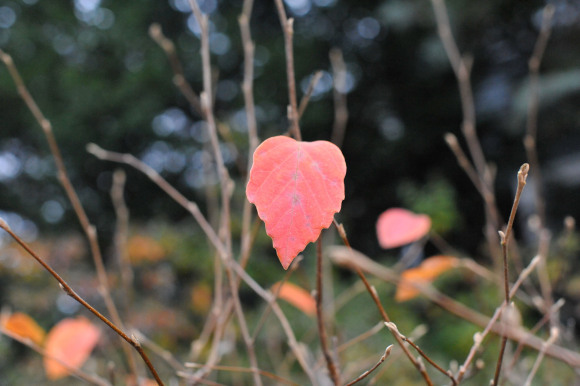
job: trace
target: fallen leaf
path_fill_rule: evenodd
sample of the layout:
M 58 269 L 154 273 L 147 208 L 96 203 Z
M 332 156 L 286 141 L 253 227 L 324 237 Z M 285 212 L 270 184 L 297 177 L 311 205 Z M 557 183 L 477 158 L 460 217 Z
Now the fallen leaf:
M 274 293 L 278 291 L 278 298 L 282 299 L 286 301 L 302 311 L 303 312 L 308 315 L 314 315 L 316 312 L 316 305 L 315 300 L 308 291 L 294 284 L 287 282 L 282 283 L 278 282 L 271 287 L 271 292 Z
M 16 335 L 22 338 L 29 339 L 37 345 L 42 347 L 46 334 L 45 330 L 36 323 L 36 321 L 29 316 L 23 313 L 18 312 L 8 316 L 3 322 L 3 328 Z
M 255 151 L 246 194 L 249 201 L 256 205 L 259 217 L 265 222 L 267 234 L 271 237 L 282 267 L 286 270 L 294 258 L 310 243 L 317 240 L 323 228 L 328 228 L 332 222 L 334 214 L 338 212 L 344 199 L 344 178 L 346 174 L 346 164 L 340 149 L 328 141 L 300 142 L 286 136 L 277 136 L 265 140 Z
M 70 374 L 69 369 L 55 359 L 59 360 L 72 368 L 76 369 L 80 368 L 89 357 L 91 352 L 99 340 L 100 334 L 100 330 L 85 317 L 79 317 L 75 319 L 71 318 L 64 319 L 55 325 L 50 331 L 46 339 L 45 348 L 44 366 L 48 378 L 54 380 L 62 378 Z
M 428 215 L 414 213 L 405 209 L 399 208 L 391 208 L 382 213 L 379 217 L 377 223 L 377 234 L 380 245 L 386 249 L 399 247 L 410 243 L 419 240 L 428 233 L 431 227 L 431 220 Z
M 421 293 L 414 285 L 410 283 L 425 285 L 430 283 L 445 271 L 457 266 L 458 262 L 457 258 L 450 256 L 438 255 L 426 259 L 417 267 L 406 270 L 402 272 L 399 284 L 394 299 L 400 302 L 412 299 Z

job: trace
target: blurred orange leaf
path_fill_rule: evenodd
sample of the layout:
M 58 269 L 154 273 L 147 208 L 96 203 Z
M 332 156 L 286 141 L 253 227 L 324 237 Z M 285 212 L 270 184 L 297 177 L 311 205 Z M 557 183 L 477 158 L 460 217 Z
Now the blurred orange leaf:
M 127 252 L 131 262 L 135 263 L 148 261 L 149 262 L 156 262 L 166 257 L 166 249 L 158 242 L 152 238 L 138 235 L 129 238 L 127 245 Z
M 314 315 L 316 312 L 316 304 L 314 299 L 309 292 L 294 284 L 287 282 L 282 283 L 278 282 L 271 287 L 271 292 L 274 293 L 279 290 L 278 297 L 286 301 L 302 311 L 303 312 L 308 315 Z
M 197 283 L 192 289 L 190 294 L 191 298 L 191 305 L 193 310 L 199 314 L 204 315 L 210 309 L 212 302 L 212 291 L 210 287 L 205 283 Z
M 70 372 L 67 367 L 52 358 L 57 359 L 71 367 L 76 369 L 80 368 L 89 357 L 91 352 L 99 340 L 100 334 L 100 330 L 85 317 L 79 317 L 75 319 L 71 318 L 64 319 L 55 325 L 48 334 L 45 346 L 45 351 L 44 366 L 48 379 L 55 380 L 67 376 Z
M 428 215 L 414 213 L 405 209 L 399 208 L 390 208 L 381 214 L 378 219 L 376 227 L 378 239 L 381 246 L 386 249 L 399 247 L 410 243 L 419 240 L 428 233 L 431 227 L 431 220 Z
M 395 295 L 395 299 L 400 302 L 412 299 L 421 293 L 421 292 L 410 283 L 421 284 L 429 284 L 444 272 L 456 266 L 458 262 L 457 258 L 450 256 L 439 255 L 425 259 L 418 267 L 412 268 L 402 272 L 400 281 Z
M 9 316 L 2 322 L 3 328 L 22 338 L 27 338 L 39 346 L 43 344 L 46 334 L 45 330 L 41 327 L 29 316 L 23 313 L 17 312 Z

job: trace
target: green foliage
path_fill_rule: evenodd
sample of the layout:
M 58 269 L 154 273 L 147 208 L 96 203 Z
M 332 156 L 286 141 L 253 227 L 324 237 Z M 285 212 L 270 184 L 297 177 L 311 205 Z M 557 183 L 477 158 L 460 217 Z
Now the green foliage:
M 426 184 L 420 186 L 412 182 L 403 182 L 397 187 L 397 192 L 402 201 L 404 206 L 415 212 L 429 215 L 432 221 L 432 228 L 436 233 L 444 234 L 461 226 L 462 222 L 461 216 L 456 203 L 456 194 L 455 190 L 449 182 L 442 178 L 429 179 Z

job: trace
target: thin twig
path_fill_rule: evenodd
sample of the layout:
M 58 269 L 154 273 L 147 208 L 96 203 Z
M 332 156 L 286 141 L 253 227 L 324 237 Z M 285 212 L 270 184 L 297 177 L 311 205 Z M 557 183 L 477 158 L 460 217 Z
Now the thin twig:
M 317 246 L 316 280 L 316 303 L 317 325 L 319 334 L 321 349 L 326 362 L 330 377 L 333 382 L 336 386 L 340 385 L 340 376 L 339 371 L 328 346 L 326 329 L 324 323 L 324 317 L 322 307 L 323 286 L 322 283 L 322 234 L 318 237 Z
M 334 120 L 331 141 L 332 142 L 339 147 L 341 147 L 344 140 L 349 115 L 347 106 L 346 87 L 347 72 L 342 52 L 339 48 L 332 48 L 329 55 L 333 72 L 334 87 L 333 88 L 334 114 Z
M 384 322 L 385 326 L 394 334 L 398 334 L 403 341 L 407 342 L 411 346 L 425 359 L 436 369 L 443 374 L 448 377 L 449 377 L 453 385 L 456 385 L 457 383 L 454 378 L 453 374 L 447 371 L 442 368 L 423 352 L 412 340 L 408 338 L 404 335 L 400 333 L 395 323 L 389 322 Z
M 127 164 L 142 172 L 146 175 L 180 205 L 190 212 L 198 222 L 222 257 L 225 255 L 225 249 L 221 241 L 211 226 L 203 216 L 199 210 L 197 204 L 188 200 L 165 180 L 153 169 L 130 154 L 124 154 L 112 152 L 104 150 L 93 144 L 89 144 L 88 151 L 101 159 Z M 271 296 L 271 295 L 254 281 L 237 262 L 230 262 L 237 274 L 247 284 L 261 297 L 268 302 L 271 302 L 273 310 L 281 323 L 282 327 L 288 338 L 289 344 L 295 355 L 309 377 L 312 383 L 316 384 L 315 377 L 306 360 L 302 355 L 297 341 L 291 328 L 290 324 L 276 302 L 272 302 Z M 220 334 L 216 333 L 219 337 L 223 332 L 223 328 Z
M 532 172 L 532 176 L 535 182 L 533 185 L 537 213 L 540 221 L 540 228 L 544 227 L 546 223 L 545 203 L 543 195 L 541 169 L 540 170 L 537 149 L 537 133 L 539 102 L 539 70 L 551 32 L 551 23 L 555 8 L 553 4 L 548 4 L 544 9 L 542 16 L 542 22 L 540 32 L 536 41 L 532 55 L 528 61 L 529 75 L 530 79 L 529 102 L 527 113 L 527 132 L 524 138 L 524 143 L 528 160 L 531 166 Z
M 193 13 L 201 29 L 201 50 L 203 77 L 204 91 L 201 95 L 202 108 L 205 113 L 205 117 L 209 127 L 209 134 L 216 162 L 220 182 L 222 203 L 221 212 L 222 218 L 219 232 L 224 234 L 226 253 L 223 257 L 235 311 L 251 365 L 254 370 L 254 384 L 261 386 L 262 382 L 258 370 L 258 364 L 254 345 L 248 328 L 239 297 L 238 288 L 238 282 L 230 267 L 228 262 L 233 261 L 230 207 L 230 198 L 233 191 L 233 185 L 223 159 L 219 143 L 213 109 L 212 85 L 209 44 L 209 17 L 201 12 L 196 0 L 189 0 Z
M 237 262 L 231 260 L 231 266 L 238 276 L 263 299 L 270 304 L 274 313 L 277 317 L 288 340 L 288 344 L 292 350 L 298 361 L 308 376 L 312 384 L 317 385 L 318 383 L 312 370 L 301 351 L 301 347 L 296 338 L 288 320 L 271 294 L 260 286 Z
M 203 117 L 203 111 L 199 97 L 187 81 L 184 74 L 183 67 L 177 55 L 174 43 L 164 35 L 160 25 L 157 23 L 153 23 L 149 28 L 149 35 L 163 50 L 169 60 L 172 70 L 174 74 L 173 78 L 173 82 L 190 104 L 193 109 Z
M 500 232 L 503 259 L 504 273 L 504 282 L 505 304 L 509 304 L 510 300 L 508 256 L 508 245 L 514 222 L 522 192 L 526 184 L 529 170 L 529 164 L 525 163 L 520 167 L 517 175 L 518 181 L 517 189 L 508 222 L 505 232 Z M 501 370 L 505 349 L 507 342 L 507 336 L 503 335 L 501 343 L 496 368 L 493 385 L 497 386 Z
M 99 386 L 111 386 L 112 384 L 105 380 L 95 375 L 89 374 L 74 366 L 71 366 L 59 358 L 48 355 L 44 349 L 27 338 L 24 338 L 4 328 L 4 324 L 0 322 L 0 333 L 1 333 L 37 352 L 39 354 L 44 357 L 55 361 L 67 368 L 71 375 L 75 376 L 84 381 Z
M 289 99 L 288 118 L 291 124 L 292 132 L 296 140 L 301 141 L 301 134 L 299 126 L 299 117 L 297 105 L 297 98 L 294 65 L 293 42 L 293 24 L 294 20 L 292 18 L 288 19 L 284 7 L 282 0 L 275 0 L 276 5 L 284 37 L 287 75 Z
M 375 288 L 370 285 L 363 272 L 358 266 L 351 266 L 365 285 L 369 294 L 375 303 L 382 317 L 385 322 L 392 322 L 384 309 L 379 298 Z M 393 334 L 394 338 L 395 338 L 405 354 L 418 371 L 421 373 L 427 385 L 432 385 L 432 382 L 425 369 L 410 352 L 399 335 Z M 334 219 L 333 221 L 343 242 L 348 249 L 352 252 L 352 249 L 343 226 Z
M 310 79 L 307 89 L 305 93 L 300 101 L 298 109 L 298 115 L 299 119 L 302 117 L 307 107 L 313 92 L 314 92 L 316 86 L 320 80 L 323 74 L 323 71 L 316 71 L 314 75 Z
M 480 335 L 486 335 L 490 332 L 500 335 L 505 333 L 510 340 L 519 342 L 536 350 L 541 350 L 543 341 L 526 330 L 520 327 L 509 326 L 501 322 L 496 324 L 499 314 L 499 307 L 492 318 L 486 316 L 460 303 L 436 290 L 432 285 L 421 285 L 415 282 L 408 282 L 429 300 L 458 317 L 486 329 Z M 351 248 L 334 246 L 326 248 L 326 254 L 335 264 L 353 270 L 357 268 L 382 280 L 397 285 L 401 282 L 399 275 L 387 267 L 374 261 L 360 252 L 356 251 Z M 580 354 L 556 345 L 548 347 L 546 354 L 564 362 L 574 368 L 580 368 Z M 524 280 L 532 273 L 539 261 L 539 257 L 537 255 L 521 273 L 511 289 L 511 296 L 515 294 Z M 479 347 L 473 347 L 470 356 L 474 355 Z M 503 302 L 501 309 L 506 306 Z M 474 358 L 471 357 L 468 363 Z
M 373 327 L 367 331 L 353 338 L 338 346 L 336 350 L 339 353 L 343 352 L 343 351 L 352 346 L 375 335 L 382 330 L 385 326 L 384 322 L 379 322 Z
M 253 94 L 254 62 L 255 45 L 252 40 L 250 26 L 251 15 L 253 7 L 253 0 L 244 0 L 242 11 L 238 19 L 241 35 L 244 57 L 244 71 L 242 87 L 244 97 L 247 127 L 248 127 L 248 158 L 246 170 L 248 180 L 253 163 L 253 154 L 259 143 L 257 122 L 255 112 L 255 104 Z M 240 262 L 243 267 L 246 266 L 250 256 L 250 251 L 252 243 L 251 236 L 252 212 L 252 205 L 248 200 L 244 200 L 242 219 Z
M 556 302 L 555 302 L 551 308 L 530 330 L 530 334 L 534 334 L 552 318 L 552 315 L 556 314 L 559 310 L 565 303 L 565 300 L 561 298 Z M 522 343 L 519 343 L 513 355 L 510 363 L 507 370 L 508 372 L 512 370 L 520 355 L 523 350 L 524 346 Z
M 350 386 L 355 384 L 359 382 L 365 378 L 369 375 L 375 370 L 385 361 L 392 351 L 393 345 L 389 345 L 386 349 L 384 353 L 376 364 L 370 369 L 361 374 L 361 375 L 352 381 L 346 384 L 346 386 Z
M 446 6 L 444 0 L 431 0 L 435 15 L 438 33 L 458 83 L 463 118 L 461 127 L 476 173 L 467 173 L 482 195 L 485 204 L 486 222 L 485 233 L 492 258 L 499 255 L 496 230 L 501 226 L 501 220 L 493 191 L 494 174 L 487 164 L 476 130 L 476 116 L 474 100 L 470 76 L 472 61 L 471 57 L 463 57 L 460 52 L 452 33 Z M 499 259 L 493 259 L 499 272 L 500 264 Z M 479 179 L 479 183 L 474 182 Z
M 537 272 L 543 300 L 543 311 L 545 312 L 551 308 L 553 303 L 552 288 L 547 267 L 547 261 L 551 239 L 551 234 L 549 230 L 542 228 L 539 234 L 538 254 L 541 258 L 541 259 L 537 267 Z M 553 317 L 551 320 L 551 326 L 555 328 L 557 322 Z
M 160 386 L 164 385 L 149 359 L 139 343 L 134 337 L 132 338 L 126 334 L 118 327 L 78 295 L 56 271 L 38 255 L 19 237 L 14 233 L 3 219 L 0 219 L 0 227 L 6 231 L 16 242 L 26 250 L 28 254 L 34 258 L 46 270 L 58 281 L 65 293 L 74 299 L 96 316 L 104 323 L 108 326 L 123 339 L 137 350 L 139 353 L 157 382 Z
M 272 300 L 275 301 L 278 297 L 281 290 L 283 288 L 283 284 L 287 282 L 290 277 L 296 270 L 299 266 L 300 261 L 303 259 L 303 255 L 298 255 L 293 261 L 293 263 L 287 271 L 281 281 L 278 282 L 281 284 L 277 286 L 276 291 L 272 295 Z M 266 307 L 254 329 L 252 340 L 255 342 L 260 332 L 270 313 L 271 309 L 271 302 L 269 302 Z
M 483 182 L 489 186 L 489 173 L 483 153 L 477 135 L 475 125 L 475 108 L 470 79 L 470 74 L 471 60 L 464 58 L 461 54 L 453 37 L 447 11 L 444 0 L 432 0 L 439 35 L 452 67 L 458 81 L 463 115 L 462 129 L 471 155 L 476 169 Z
M 185 367 L 180 361 L 176 359 L 174 355 L 169 351 L 160 346 L 146 336 L 138 330 L 133 329 L 132 332 L 135 337 L 145 346 L 149 348 L 152 352 L 159 356 L 164 360 L 175 370 L 183 370 Z
M 190 213 L 198 223 L 214 247 L 221 253 L 225 253 L 225 247 L 214 230 L 199 209 L 198 205 L 194 202 L 190 201 L 172 186 L 152 168 L 141 161 L 132 155 L 114 152 L 102 149 L 98 145 L 90 143 L 87 147 L 87 151 L 100 159 L 129 165 L 143 173 L 153 182 L 181 206 L 190 212 Z
M 133 271 L 127 253 L 127 240 L 128 234 L 129 212 L 124 200 L 124 189 L 126 178 L 125 172 L 120 169 L 114 172 L 110 195 L 113 204 L 117 219 L 114 240 L 115 252 L 118 260 L 121 273 L 121 279 L 125 297 L 125 309 L 126 315 L 129 314 L 130 306 L 133 302 Z M 130 350 L 126 345 L 123 345 L 131 371 L 137 379 L 138 372 L 134 354 L 134 351 Z
M 251 369 L 237 366 L 231 366 L 215 365 L 217 366 L 212 366 L 212 370 L 223 371 L 237 373 L 251 373 L 255 370 Z M 264 370 L 258 369 L 258 372 L 262 375 L 271 379 L 277 382 L 277 384 L 283 384 L 297 386 L 298 384 L 290 380 L 288 380 L 270 372 Z M 205 365 L 194 363 L 186 363 L 185 366 L 191 368 L 200 368 Z
M 106 307 L 114 323 L 123 329 L 123 324 L 118 311 L 111 296 L 109 282 L 98 241 L 96 228 L 91 224 L 76 192 L 70 180 L 50 122 L 44 115 L 29 92 L 22 79 L 15 65 L 11 56 L 0 50 L 0 58 L 6 65 L 11 75 L 21 97 L 41 127 L 44 133 L 57 168 L 59 181 L 63 187 L 85 234 L 89 242 L 92 257 L 96 268 L 98 281 L 100 286 L 99 291 L 105 302 Z M 127 354 L 128 352 L 124 347 L 123 349 Z
M 550 337 L 544 344 L 538 355 L 530 373 L 527 378 L 525 382 L 524 386 L 530 386 L 533 379 L 546 353 L 546 349 L 556 341 L 559 335 L 559 330 L 556 326 L 550 329 Z

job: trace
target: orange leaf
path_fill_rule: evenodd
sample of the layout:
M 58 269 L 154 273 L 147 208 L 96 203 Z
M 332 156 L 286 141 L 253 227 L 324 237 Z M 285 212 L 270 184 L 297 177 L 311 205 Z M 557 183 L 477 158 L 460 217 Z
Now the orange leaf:
M 278 282 L 271 287 L 271 293 L 276 293 L 279 287 L 278 297 L 288 302 L 308 315 L 314 315 L 316 312 L 316 304 L 314 299 L 309 292 L 294 284 L 287 282 L 282 283 Z
M 100 334 L 100 330 L 85 317 L 79 317 L 75 319 L 71 318 L 64 319 L 52 328 L 47 337 L 45 347 L 44 367 L 48 378 L 54 380 L 64 377 L 70 374 L 68 368 L 52 358 L 57 359 L 75 369 L 80 368 L 88 358 L 91 352 L 99 340 Z
M 7 317 L 3 322 L 3 328 L 22 338 L 29 339 L 40 347 L 43 344 L 46 334 L 43 328 L 38 325 L 31 317 L 23 313 L 17 312 Z
M 338 147 L 328 141 L 300 142 L 286 136 L 277 136 L 265 140 L 255 151 L 246 194 L 249 201 L 256 205 L 259 217 L 265 222 L 267 234 L 273 239 L 273 244 L 283 268 L 287 269 L 291 262 L 309 243 L 317 240 L 323 228 L 328 228 L 332 222 L 334 214 L 338 212 L 345 197 L 344 186 L 344 178 L 346 174 L 346 165 L 343 155 Z
M 210 309 L 212 302 L 212 290 L 207 284 L 203 283 L 197 283 L 192 289 L 190 293 L 191 303 L 192 309 L 199 314 L 203 315 Z
M 444 272 L 456 266 L 457 264 L 457 257 L 438 255 L 425 259 L 418 267 L 412 268 L 402 272 L 399 284 L 395 295 L 395 299 L 400 302 L 412 299 L 413 298 L 420 294 L 420 291 L 410 283 L 420 284 L 425 285 L 430 283 Z
M 127 245 L 127 252 L 131 262 L 136 263 L 145 261 L 154 262 L 161 260 L 166 256 L 166 252 L 161 244 L 152 238 L 138 235 L 129 238 Z
M 398 247 L 411 243 L 420 239 L 428 233 L 431 227 L 431 220 L 428 216 L 423 214 L 417 215 L 410 211 L 400 208 L 392 208 L 387 210 L 380 215 L 376 225 L 378 239 L 381 246 L 386 249 Z

